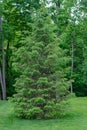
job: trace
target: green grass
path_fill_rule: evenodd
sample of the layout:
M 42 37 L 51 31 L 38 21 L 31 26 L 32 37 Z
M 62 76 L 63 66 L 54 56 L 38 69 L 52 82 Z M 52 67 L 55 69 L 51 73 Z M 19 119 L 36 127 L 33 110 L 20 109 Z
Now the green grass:
M 0 130 L 87 130 L 87 97 L 84 97 L 80 98 L 76 98 L 70 99 L 71 108 L 70 109 L 66 117 L 62 118 L 63 119 L 47 120 L 29 120 L 19 119 L 14 116 L 13 112 L 13 108 L 11 104 L 7 101 L 0 101 Z

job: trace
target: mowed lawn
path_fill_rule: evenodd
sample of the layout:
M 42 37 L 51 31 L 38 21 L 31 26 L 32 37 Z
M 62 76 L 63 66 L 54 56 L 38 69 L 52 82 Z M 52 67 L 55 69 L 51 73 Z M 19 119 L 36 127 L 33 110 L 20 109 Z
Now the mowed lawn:
M 80 98 L 81 97 L 77 98 L 70 99 L 70 102 L 71 106 L 69 111 L 66 117 L 62 118 L 63 119 L 41 120 L 29 120 L 19 119 L 15 117 L 13 113 L 13 109 L 12 104 L 7 101 L 0 101 L 0 130 L 87 130 L 87 97 L 82 97 Z

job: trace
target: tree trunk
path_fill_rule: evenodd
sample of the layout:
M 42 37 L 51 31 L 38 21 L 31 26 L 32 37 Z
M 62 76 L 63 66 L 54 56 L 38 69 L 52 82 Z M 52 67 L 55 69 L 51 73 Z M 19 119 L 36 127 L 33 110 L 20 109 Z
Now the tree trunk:
M 1 30 L 0 28 L 1 32 L 1 38 L 2 50 L 1 48 L 2 52 L 2 66 L 0 67 L 2 67 L 0 71 L 0 78 L 2 90 L 2 99 L 5 100 L 6 100 L 6 88 L 5 75 L 5 61 L 4 48 L 4 41 L 3 34 L 2 21 L 0 17 Z
M 73 88 L 72 79 L 74 67 L 74 44 L 72 39 L 71 47 L 72 51 L 71 56 L 71 91 L 70 89 L 71 93 L 73 93 Z
M 0 69 L 0 77 L 1 89 L 2 91 L 0 97 L 2 100 L 3 88 L 3 83 L 2 78 L 1 67 Z
M 59 23 L 58 15 L 59 15 L 60 4 L 59 0 L 58 0 L 54 3 L 56 4 L 56 8 L 57 18 L 56 17 L 57 28 L 60 28 L 58 27 Z M 60 35 L 59 31 L 58 30 L 57 33 L 57 39 Z
M 4 49 L 4 43 L 2 38 L 2 75 L 3 87 L 3 100 L 6 100 L 6 88 L 5 75 L 5 62 Z
M 73 30 L 73 28 L 75 29 L 75 20 L 73 24 L 74 24 L 74 26 L 72 29 L 71 41 L 71 89 L 70 87 L 71 91 L 70 89 L 71 93 L 73 93 L 73 82 L 72 84 L 74 70 L 74 50 L 75 38 L 75 30 Z

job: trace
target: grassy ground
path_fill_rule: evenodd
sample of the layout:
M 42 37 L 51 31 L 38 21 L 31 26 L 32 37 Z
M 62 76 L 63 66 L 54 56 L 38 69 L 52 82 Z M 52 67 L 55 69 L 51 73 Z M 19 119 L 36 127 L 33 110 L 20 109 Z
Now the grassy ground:
M 13 109 L 11 104 L 9 102 L 5 101 L 0 101 L 0 130 L 87 130 L 87 97 L 83 98 L 74 98 L 70 100 L 72 110 L 70 111 L 69 112 L 67 116 L 62 119 L 50 120 L 25 120 L 16 118 L 13 113 Z

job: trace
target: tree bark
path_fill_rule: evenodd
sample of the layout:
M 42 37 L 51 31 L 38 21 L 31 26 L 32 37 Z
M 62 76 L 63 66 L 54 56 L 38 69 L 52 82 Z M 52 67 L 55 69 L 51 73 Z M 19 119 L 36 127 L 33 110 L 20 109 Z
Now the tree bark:
M 58 0 L 55 2 L 56 6 L 56 10 L 57 16 L 56 20 L 57 26 L 58 28 L 59 21 L 58 16 L 59 14 L 60 4 L 59 0 Z M 57 38 L 60 36 L 59 31 L 57 31 Z
M 72 39 L 71 47 L 72 51 L 71 56 L 71 91 L 70 89 L 71 93 L 73 93 L 73 88 L 72 79 L 74 67 L 74 44 Z
M 5 75 L 5 60 L 4 47 L 4 39 L 3 34 L 2 21 L 0 17 L 0 21 L 1 27 L 0 29 L 1 33 L 1 38 L 2 50 L 1 48 L 2 52 L 2 63 L 1 67 L 2 67 L 0 71 L 0 78 L 2 90 L 2 99 L 5 100 L 6 100 L 6 88 Z
M 2 78 L 1 67 L 0 70 L 0 79 L 1 87 L 2 93 L 1 91 L 0 99 L 2 99 L 3 89 L 3 83 Z
M 5 75 L 5 62 L 4 49 L 4 41 L 3 43 L 4 39 L 2 39 L 2 75 L 3 87 L 3 100 L 6 100 L 6 88 Z
M 74 24 L 74 26 L 72 29 L 71 41 L 71 87 L 70 90 L 72 94 L 73 92 L 73 82 L 72 84 L 74 70 L 74 50 L 75 38 L 75 30 L 73 30 L 73 28 L 75 29 L 75 20 L 73 24 Z

